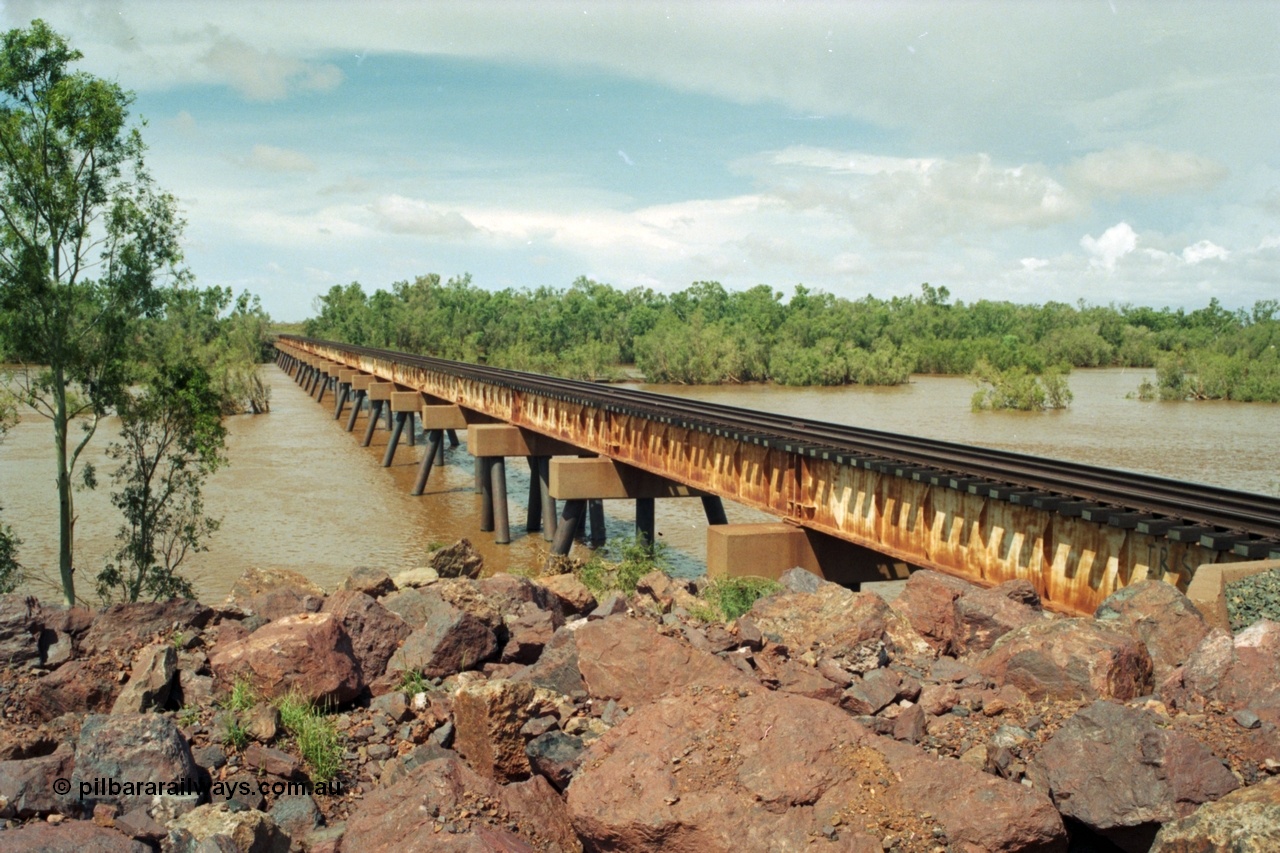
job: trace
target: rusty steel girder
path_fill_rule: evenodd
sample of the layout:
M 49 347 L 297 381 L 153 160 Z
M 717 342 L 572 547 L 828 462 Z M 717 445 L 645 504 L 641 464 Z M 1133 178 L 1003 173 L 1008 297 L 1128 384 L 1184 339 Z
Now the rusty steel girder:
M 932 568 L 985 586 L 1021 578 L 1031 582 L 1048 607 L 1074 613 L 1092 613 L 1103 599 L 1126 584 L 1146 578 L 1172 581 L 1185 590 L 1198 565 L 1238 559 L 1227 552 L 1108 525 L 874 469 L 748 442 L 636 414 L 616 412 L 570 400 L 314 342 L 278 342 L 278 348 L 297 357 L 318 356 L 481 413 L 720 496 L 919 567 Z

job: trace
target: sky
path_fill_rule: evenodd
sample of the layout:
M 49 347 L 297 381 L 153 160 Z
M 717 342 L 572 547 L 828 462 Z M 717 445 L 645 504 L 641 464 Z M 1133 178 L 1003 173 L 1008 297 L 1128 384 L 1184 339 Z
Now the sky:
M 851 298 L 916 295 L 925 281 L 961 299 L 1200 307 L 1215 297 L 1230 309 L 1280 297 L 1280 4 L 1272 2 L 719 2 L 33 2 L 0 5 L 0 22 L 6 30 L 42 17 L 85 55 L 79 67 L 133 90 L 155 182 L 177 197 L 186 222 L 185 259 L 199 284 L 253 291 L 276 320 L 303 320 L 330 287 L 358 280 L 368 292 L 429 273 L 471 276 L 483 288 L 568 287 L 577 277 L 670 293 L 707 279 L 738 290 L 764 283 L 789 294 L 797 284 Z

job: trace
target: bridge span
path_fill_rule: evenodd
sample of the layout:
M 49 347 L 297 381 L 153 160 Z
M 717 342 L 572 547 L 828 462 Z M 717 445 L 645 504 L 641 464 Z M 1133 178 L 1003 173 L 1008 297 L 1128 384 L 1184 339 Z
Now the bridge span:
M 504 460 L 524 455 L 531 467 L 528 528 L 552 540 L 552 553 L 566 553 L 593 507 L 602 499 L 635 500 L 638 533 L 653 539 L 653 501 L 659 498 L 701 498 L 708 517 L 708 574 L 775 574 L 798 564 L 844 584 L 904 577 L 910 567 L 933 568 L 986 586 L 1021 577 L 1033 584 L 1048 607 L 1071 612 L 1092 612 L 1107 595 L 1135 580 L 1157 578 L 1186 587 L 1200 565 L 1280 558 L 1280 499 L 1139 474 L 692 401 L 663 395 L 282 334 L 276 342 L 279 363 L 321 403 L 332 393 L 335 419 L 346 415 L 349 433 L 363 416 L 365 446 L 382 423 L 391 431 L 382 464 L 389 465 L 406 431 L 411 441 L 418 421 L 427 439 L 414 492 L 421 495 L 447 438 L 466 428 L 468 449 L 477 460 L 477 487 L 483 494 L 480 528 L 510 541 Z M 780 518 L 775 524 L 726 524 L 721 497 Z

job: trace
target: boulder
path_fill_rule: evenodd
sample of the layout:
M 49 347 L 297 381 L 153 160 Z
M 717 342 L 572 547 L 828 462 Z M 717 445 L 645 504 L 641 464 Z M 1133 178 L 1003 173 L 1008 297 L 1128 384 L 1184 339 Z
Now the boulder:
M 41 662 L 40 639 L 44 628 L 40 603 L 33 597 L 16 594 L 0 595 L 0 666 L 18 667 Z
M 868 640 L 883 640 L 887 646 L 902 654 L 929 654 L 932 650 L 905 620 L 891 609 L 884 599 L 872 592 L 853 592 L 836 584 L 820 581 L 815 592 L 780 592 L 755 601 L 748 618 L 760 632 L 775 637 L 797 654 L 812 650 L 824 656 L 839 659 L 854 655 Z M 812 574 L 803 570 L 793 570 L 812 578 Z
M 1026 625 L 1001 637 L 992 648 L 975 662 L 977 670 L 1000 685 L 1013 684 L 1033 699 L 1084 699 L 1111 698 L 1126 700 L 1149 693 L 1151 689 L 1152 663 L 1144 645 L 1127 633 L 1087 619 L 1061 619 Z
M 727 688 L 749 692 L 762 690 L 759 683 L 722 659 L 660 634 L 650 622 L 619 615 L 586 624 L 576 631 L 578 666 L 589 693 L 595 699 L 613 699 L 626 708 L 633 708 L 652 701 L 667 692 L 695 685 L 712 689 Z
M 288 569 L 250 567 L 235 582 L 226 601 L 266 620 L 273 620 L 300 613 L 313 613 L 319 611 L 324 601 L 325 595 L 324 589 L 299 573 Z
M 895 700 L 901 685 L 901 678 L 898 673 L 887 669 L 878 669 L 870 672 L 850 685 L 839 698 L 838 703 L 843 708 L 856 716 L 868 716 L 876 714 Z
M 586 690 L 579 666 L 576 632 L 567 628 L 561 628 L 552 635 L 537 660 L 511 679 L 518 681 L 526 681 L 538 687 L 542 687 L 564 695 L 571 695 L 577 691 Z
M 598 605 L 593 593 L 572 573 L 561 574 L 541 577 L 536 580 L 537 584 L 548 591 L 557 602 L 557 608 L 566 618 L 576 615 L 585 615 Z
M 128 682 L 123 687 L 112 706 L 112 713 L 141 713 L 146 711 L 163 709 L 169 698 L 177 670 L 177 653 L 171 643 L 151 645 L 140 650 L 134 659 Z
M 957 622 L 954 603 L 967 592 L 978 588 L 962 580 L 933 570 L 921 570 L 912 573 L 892 606 L 907 619 L 911 625 L 930 645 L 943 654 L 953 653 L 957 643 Z
M 1266 853 L 1280 849 L 1280 777 L 1273 777 L 1249 788 L 1240 789 L 1228 794 L 1216 802 L 1206 803 L 1187 816 L 1165 824 L 1156 836 L 1150 853 L 1201 853 L 1205 851 L 1231 851 L 1235 853 Z
M 553 729 L 530 740 L 526 747 L 526 755 L 533 771 L 545 777 L 556 790 L 563 792 L 568 786 L 580 765 L 586 746 L 581 738 Z
M 1066 838 L 1061 819 L 1045 796 L 950 760 L 933 759 L 911 746 L 873 735 L 844 712 L 826 703 L 781 693 L 687 689 L 645 705 L 590 746 L 566 797 L 573 824 L 587 848 L 629 851 L 687 850 L 691 851 L 808 850 L 815 839 L 837 836 L 843 850 L 875 850 L 906 821 L 934 821 L 945 842 L 963 850 L 1066 850 Z
M 27 706 L 39 719 L 52 720 L 65 714 L 105 712 L 110 710 L 121 688 L 114 667 L 105 667 L 86 660 L 74 660 L 33 681 L 26 697 Z
M 501 652 L 500 660 L 505 663 L 531 664 L 539 658 L 546 644 L 550 641 L 559 625 L 553 613 L 549 611 L 540 609 L 534 603 L 523 603 L 515 612 L 504 618 L 508 638 Z
M 126 649 L 158 639 L 167 642 L 175 634 L 204 628 L 214 616 L 214 611 L 196 601 L 187 599 L 176 599 L 162 602 L 140 603 L 122 603 L 110 606 L 96 616 L 79 642 L 83 654 L 95 654 Z
M 398 587 L 385 570 L 361 566 L 354 569 L 348 577 L 344 579 L 339 588 L 340 591 L 353 591 L 361 593 L 375 599 L 395 591 Z
M 440 576 L 433 568 L 423 566 L 406 570 L 397 574 L 393 581 L 395 586 L 398 590 L 413 589 L 428 586 L 438 581 Z
M 221 849 L 220 843 L 223 838 L 230 843 L 232 850 L 256 853 L 289 853 L 290 838 L 267 813 L 255 810 L 232 810 L 224 803 L 211 803 L 198 807 L 172 824 L 164 845 L 166 850 L 181 853 Z
M 479 578 L 483 568 L 483 559 L 467 539 L 463 538 L 448 546 L 435 550 L 428 556 L 427 564 L 438 573 L 440 578 L 451 578 L 464 577 L 474 579 Z
M 1209 700 L 1220 702 L 1229 710 L 1247 710 L 1267 722 L 1280 726 L 1280 623 L 1261 619 L 1234 637 L 1219 630 L 1213 631 L 1204 638 L 1182 667 L 1173 671 L 1160 688 L 1161 699 L 1173 708 L 1199 712 Z
M 1238 780 L 1203 744 L 1188 735 L 1168 728 L 1169 721 L 1150 711 L 1100 699 L 1073 715 L 1041 748 L 1026 771 L 1034 787 L 1047 793 L 1061 813 L 1104 835 L 1124 849 L 1146 851 L 1159 825 L 1190 814 L 1199 804 L 1218 799 L 1239 786 Z
M 989 649 L 999 637 L 1019 627 L 1044 620 L 1039 599 L 1030 583 L 1024 580 L 1013 580 L 988 590 L 936 571 L 922 570 L 911 574 L 893 606 L 929 644 L 941 654 L 959 655 Z
M 89 821 L 71 820 L 56 825 L 43 822 L 32 822 L 17 828 L 0 831 L 0 853 L 80 853 L 151 853 L 152 847 L 132 839 L 114 829 L 103 827 Z
M 470 767 L 482 776 L 504 782 L 527 778 L 531 771 L 525 752 L 525 739 L 520 729 L 528 715 L 527 711 L 534 699 L 535 689 L 531 684 L 499 679 L 464 685 L 454 693 L 453 702 L 455 732 L 453 746 L 467 761 Z
M 497 651 L 497 640 L 489 625 L 467 612 L 444 600 L 433 587 L 430 591 L 415 591 L 423 618 L 421 626 L 409 635 L 388 662 L 388 673 L 416 671 L 430 678 L 446 677 L 474 667 L 494 657 Z
M 323 823 L 323 817 L 318 805 L 312 796 L 305 794 L 280 796 L 270 809 L 269 814 L 273 821 L 294 841 L 300 841 Z
M 364 592 L 352 590 L 340 590 L 326 600 L 322 611 L 337 616 L 351 641 L 352 653 L 359 664 L 363 680 L 368 683 L 381 676 L 385 671 L 390 658 L 412 631 L 408 623 Z
M 500 630 L 503 623 L 503 614 L 498 604 L 488 598 L 482 591 L 480 585 L 476 580 L 466 577 L 443 579 L 431 588 L 430 593 L 438 596 L 455 607 L 473 616 L 495 631 Z
M 74 767 L 74 747 L 64 742 L 50 755 L 17 760 L 0 761 L 0 819 L 16 819 L 23 820 L 56 812 L 62 813 L 73 804 L 74 796 L 59 796 L 54 789 L 54 781 L 60 778 L 71 779 Z
M 169 813 L 181 812 L 199 803 L 197 769 L 186 740 L 170 718 L 156 714 L 88 715 L 82 724 L 75 754 L 75 773 L 72 779 L 73 793 L 80 793 L 82 783 L 91 787 L 87 795 L 79 798 L 82 808 L 89 814 L 98 803 L 118 806 L 123 813 L 138 808 L 154 809 L 158 804 Z M 113 782 L 133 787 L 111 788 Z
M 244 639 L 224 647 L 219 645 L 210 656 L 210 665 L 216 677 L 228 688 L 240 677 L 247 678 L 260 696 L 277 697 L 292 693 L 313 702 L 339 704 L 349 701 L 358 695 L 362 686 L 360 671 L 351 644 L 338 616 L 332 613 L 299 613 L 281 618 L 264 626 Z
M 1186 596 L 1172 584 L 1154 580 L 1144 580 L 1122 588 L 1105 599 L 1096 610 L 1094 619 L 1112 624 L 1130 633 L 1145 643 L 1153 662 L 1154 676 L 1159 683 L 1175 668 L 1185 662 L 1211 629 L 1202 615 Z
M 487 601 L 495 607 L 503 618 L 527 609 L 531 606 L 540 610 L 553 612 L 557 627 L 564 623 L 563 613 L 558 599 L 548 590 L 525 577 L 504 573 L 500 573 L 481 579 L 476 584 L 476 589 Z
M 456 757 L 444 757 L 421 764 L 393 784 L 369 792 L 355 806 L 347 822 L 341 848 L 352 851 L 404 850 L 407 839 L 429 840 L 429 849 L 442 853 L 478 853 L 539 851 L 573 853 L 582 849 L 573 832 L 563 802 L 542 776 L 504 787 L 475 773 Z

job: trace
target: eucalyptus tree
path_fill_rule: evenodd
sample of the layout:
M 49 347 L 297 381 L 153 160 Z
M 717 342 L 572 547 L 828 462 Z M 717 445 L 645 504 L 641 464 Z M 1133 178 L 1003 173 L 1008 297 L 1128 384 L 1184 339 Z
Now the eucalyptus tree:
M 74 533 L 73 476 L 85 446 L 130 381 L 130 350 L 139 318 L 159 308 L 157 282 L 166 277 L 184 278 L 178 241 L 182 226 L 173 197 L 156 189 L 144 163 L 145 147 L 138 126 L 129 119 L 133 96 L 114 83 L 72 68 L 83 55 L 40 19 L 26 28 L 7 31 L 0 44 L 0 351 L 23 364 L 18 387 L 25 402 L 52 422 L 59 511 L 59 574 L 66 602 L 76 601 L 73 553 Z M 85 484 L 93 485 L 92 467 L 86 464 L 81 470 Z M 78 437 L 69 433 L 77 420 L 82 427 Z

